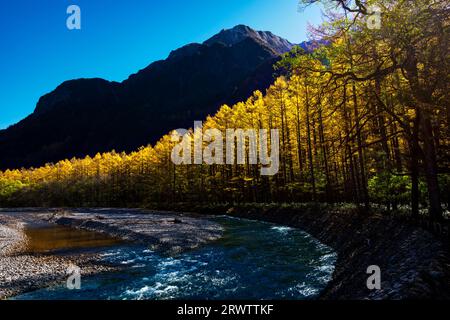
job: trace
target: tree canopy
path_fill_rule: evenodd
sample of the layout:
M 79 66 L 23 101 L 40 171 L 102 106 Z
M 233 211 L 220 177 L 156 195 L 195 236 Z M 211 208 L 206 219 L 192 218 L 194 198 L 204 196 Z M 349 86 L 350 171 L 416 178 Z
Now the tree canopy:
M 443 206 L 449 206 L 450 176 L 449 14 L 448 2 L 436 0 L 382 0 L 358 1 L 328 0 L 326 8 L 327 21 L 310 32 L 322 45 L 311 54 L 297 47 L 276 64 L 278 76 L 266 93 L 257 91 L 247 100 L 232 106 L 225 105 L 203 122 L 204 129 L 213 128 L 225 133 L 226 128 L 257 129 L 280 129 L 280 169 L 277 175 L 270 177 L 260 175 L 260 164 L 174 165 L 170 155 L 175 144 L 168 133 L 154 146 L 147 146 L 129 154 L 110 152 L 82 159 L 64 160 L 44 167 L 0 172 L 0 205 L 61 205 L 68 206 L 105 205 L 128 206 L 157 202 L 270 202 L 274 201 L 307 202 L 311 201 L 352 202 L 367 206 L 373 201 L 393 208 L 402 204 L 410 204 L 412 215 L 418 215 L 420 206 L 427 207 L 431 220 L 443 219 Z M 374 5 L 381 10 L 381 28 L 371 29 L 366 21 Z M 319 1 L 304 0 L 305 5 Z

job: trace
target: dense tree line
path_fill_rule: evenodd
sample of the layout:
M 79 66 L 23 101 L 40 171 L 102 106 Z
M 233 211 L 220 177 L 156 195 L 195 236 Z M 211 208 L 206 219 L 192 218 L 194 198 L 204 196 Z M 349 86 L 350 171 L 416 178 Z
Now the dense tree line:
M 154 146 L 144 147 L 130 154 L 111 152 L 81 159 L 65 160 L 36 169 L 9 170 L 0 173 L 0 205 L 107 206 L 140 206 L 155 202 L 306 202 L 312 201 L 351 202 L 368 207 L 373 202 L 395 208 L 400 205 L 408 204 L 413 215 L 419 215 L 421 208 L 427 208 L 431 220 L 442 220 L 444 207 L 448 208 L 450 200 L 450 154 L 449 35 L 449 8 L 447 2 L 438 0 L 354 1 L 328 0 L 327 22 L 310 32 L 323 44 L 312 53 L 307 53 L 298 47 L 286 55 L 276 66 L 278 77 L 265 94 L 257 91 L 247 101 L 231 106 L 223 105 L 217 113 L 204 121 L 203 129 L 214 128 L 224 132 L 228 128 L 257 129 L 280 129 L 280 167 L 277 175 L 261 176 L 260 165 L 249 164 L 175 165 L 171 160 L 171 153 L 176 142 L 172 140 L 172 133 L 165 136 Z M 366 19 L 372 5 L 377 5 L 382 11 L 380 28 L 370 28 Z M 193 129 L 189 135 L 195 139 Z

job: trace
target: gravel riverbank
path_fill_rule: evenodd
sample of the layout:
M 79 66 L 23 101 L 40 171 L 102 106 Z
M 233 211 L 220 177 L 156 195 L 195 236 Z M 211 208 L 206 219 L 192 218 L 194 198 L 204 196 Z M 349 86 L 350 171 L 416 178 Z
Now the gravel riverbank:
M 80 267 L 82 271 L 82 275 L 86 275 L 111 270 L 111 268 L 97 263 L 95 254 L 77 254 L 64 256 L 48 255 L 30 254 L 26 252 L 27 244 L 27 239 L 24 233 L 24 223 L 18 219 L 0 214 L 0 300 L 22 293 L 64 281 L 67 277 L 66 273 L 68 268 L 73 265 Z
M 146 244 L 155 250 L 178 252 L 191 249 L 221 237 L 222 232 L 221 227 L 205 218 L 205 214 L 210 215 L 226 213 L 230 216 L 266 221 L 299 228 L 309 233 L 338 252 L 338 257 L 333 278 L 321 295 L 320 299 L 343 300 L 426 299 L 450 299 L 450 271 L 448 243 L 444 242 L 418 226 L 402 222 L 382 214 L 361 212 L 357 210 L 334 207 L 323 209 L 305 207 L 296 209 L 288 208 L 277 208 L 259 209 L 248 207 L 234 207 L 230 208 L 212 208 L 191 210 L 202 214 L 198 215 L 157 211 L 122 209 L 92 209 L 50 210 L 22 209 L 22 220 L 12 219 L 10 215 L 3 215 L 0 209 L 0 298 L 10 296 L 16 293 L 44 286 L 65 276 L 65 271 L 70 263 L 85 264 L 91 267 L 92 272 L 99 272 L 101 267 L 95 266 L 95 256 L 85 256 L 61 259 L 54 256 L 32 256 L 21 253 L 24 242 L 22 230 L 25 216 L 48 221 L 61 225 L 105 233 L 130 241 Z M 381 290 L 369 290 L 366 285 L 368 276 L 367 267 L 377 265 L 381 270 Z
M 63 282 L 68 276 L 66 273 L 68 268 L 73 265 L 80 267 L 82 275 L 87 275 L 112 270 L 116 267 L 101 264 L 99 255 L 92 253 L 74 253 L 62 255 L 50 254 L 31 254 L 27 252 L 27 237 L 24 231 L 25 225 L 32 223 L 49 223 L 98 232 L 128 241 L 144 244 L 155 250 L 171 253 L 176 253 L 197 247 L 207 242 L 220 238 L 222 234 L 221 226 L 206 219 L 172 213 L 162 213 L 127 209 L 75 209 L 71 210 L 49 209 L 0 209 L 0 300 L 22 293 Z
M 222 235 L 223 229 L 219 224 L 203 217 L 197 217 L 191 214 L 184 214 L 173 212 L 164 212 L 135 209 L 73 209 L 60 212 L 49 213 L 47 219 L 59 225 L 68 226 L 92 231 L 101 232 L 125 240 L 143 244 L 149 246 L 152 250 L 159 251 L 163 251 L 167 253 L 177 253 L 196 248 L 205 243 L 219 239 Z

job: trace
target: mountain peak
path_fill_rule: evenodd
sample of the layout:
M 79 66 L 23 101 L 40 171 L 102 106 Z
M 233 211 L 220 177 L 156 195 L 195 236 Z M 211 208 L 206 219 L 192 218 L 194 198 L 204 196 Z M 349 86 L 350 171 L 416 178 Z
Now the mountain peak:
M 212 37 L 204 42 L 205 45 L 211 45 L 215 43 L 221 43 L 228 46 L 232 46 L 246 39 L 250 38 L 267 47 L 277 54 L 281 54 L 290 51 L 294 45 L 287 40 L 273 34 L 273 33 L 266 31 L 256 31 L 248 26 L 240 24 L 230 29 L 224 29 L 217 34 Z
M 130 151 L 149 143 L 155 143 L 162 135 L 171 130 L 190 126 L 193 119 L 202 119 L 215 112 L 223 104 L 231 105 L 248 98 L 256 90 L 263 91 L 273 83 L 273 63 L 278 60 L 278 55 L 288 50 L 293 46 L 289 42 L 268 32 L 256 31 L 247 26 L 239 25 L 229 30 L 223 30 L 203 44 L 189 44 L 173 51 L 167 59 L 154 62 L 119 84 L 100 79 L 80 79 L 66 81 L 51 92 L 40 98 L 34 113 L 9 129 L 0 131 L 0 169 L 37 166 L 67 158 L 86 156 L 111 150 Z

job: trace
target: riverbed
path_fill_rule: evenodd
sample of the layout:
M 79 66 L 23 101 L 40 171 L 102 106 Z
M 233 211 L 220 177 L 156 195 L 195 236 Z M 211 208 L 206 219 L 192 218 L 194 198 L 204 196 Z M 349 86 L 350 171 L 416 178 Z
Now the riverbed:
M 120 242 L 110 242 L 100 238 L 97 246 L 91 241 L 86 242 L 83 237 L 72 233 L 68 240 L 64 238 L 64 230 L 59 229 L 59 246 L 53 248 L 47 244 L 49 230 L 31 231 L 34 237 L 34 244 L 39 243 L 38 251 L 47 250 L 47 253 L 59 257 L 78 250 L 95 251 L 99 264 L 111 266 L 111 270 L 84 275 L 81 268 L 81 290 L 68 290 L 65 278 L 50 285 L 11 297 L 18 300 L 67 299 L 80 299 L 125 300 L 148 299 L 156 300 L 167 299 L 315 299 L 331 279 L 337 257 L 335 252 L 305 232 L 295 228 L 285 227 L 269 223 L 220 216 L 206 220 L 215 225 L 220 225 L 223 231 L 221 237 L 187 250 L 177 251 L 162 251 L 154 246 L 134 241 Z

